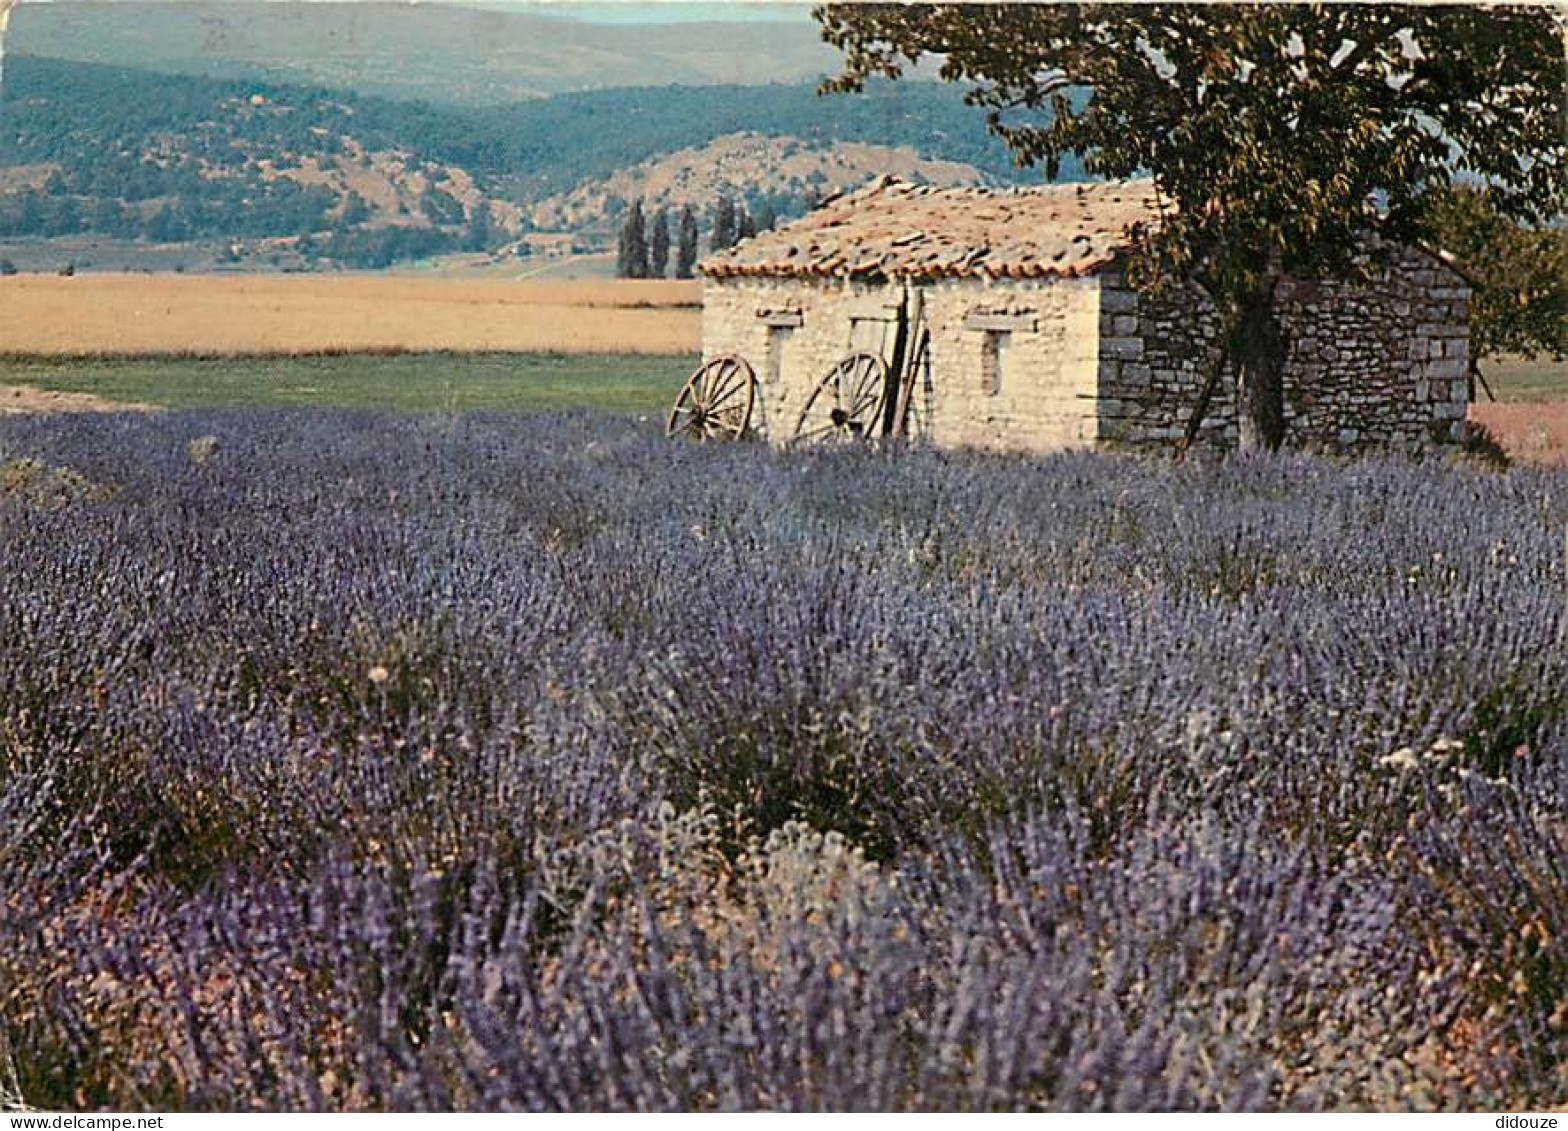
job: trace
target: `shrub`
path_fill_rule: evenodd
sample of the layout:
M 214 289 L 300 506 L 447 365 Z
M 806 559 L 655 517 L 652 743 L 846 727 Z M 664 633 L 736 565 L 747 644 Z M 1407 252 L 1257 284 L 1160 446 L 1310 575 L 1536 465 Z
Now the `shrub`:
M 1486 426 L 1474 421 L 1465 421 L 1461 426 L 1459 450 L 1463 457 L 1484 466 L 1499 470 L 1507 470 L 1512 461 L 1497 436 Z

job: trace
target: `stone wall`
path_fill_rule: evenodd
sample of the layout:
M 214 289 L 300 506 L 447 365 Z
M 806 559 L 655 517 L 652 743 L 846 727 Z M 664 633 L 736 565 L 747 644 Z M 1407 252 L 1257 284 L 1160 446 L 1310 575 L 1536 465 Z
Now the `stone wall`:
M 1287 282 L 1279 292 L 1280 317 L 1288 332 L 1287 399 L 1292 411 L 1287 443 L 1342 449 L 1369 446 L 1414 449 L 1457 439 L 1467 408 L 1469 289 L 1458 275 L 1425 252 L 1401 247 L 1384 275 L 1375 285 Z
M 1424 251 L 1396 248 L 1386 271 L 1371 284 L 1286 281 L 1277 292 L 1277 308 L 1288 351 L 1284 377 L 1287 446 L 1334 450 L 1375 447 L 1413 450 L 1456 439 L 1467 408 L 1468 289 L 1457 275 Z M 1157 304 L 1141 302 L 1114 270 L 1104 276 L 1100 320 L 1100 438 L 1111 447 L 1170 447 L 1180 437 L 1217 348 L 1213 311 L 1192 288 Z M 1199 443 L 1231 447 L 1236 441 L 1235 408 L 1229 381 L 1222 381 L 1207 412 Z
M 1096 440 L 1095 383 L 1097 377 L 1099 281 L 1092 278 L 1015 281 L 951 280 L 922 287 L 931 345 L 911 411 L 913 432 L 941 446 L 975 446 L 1037 451 L 1090 445 Z M 864 349 L 890 357 L 894 330 L 890 320 L 902 297 L 901 287 L 830 281 L 799 281 L 749 277 L 704 281 L 703 332 L 704 358 L 735 352 L 750 362 L 760 379 L 753 428 L 772 443 L 788 441 L 804 401 L 825 372 L 851 350 Z M 987 350 L 996 364 L 987 372 Z
M 941 446 L 971 446 L 1040 452 L 1085 446 L 1169 449 L 1179 440 L 1218 348 L 1214 316 L 1195 288 L 1157 303 L 1142 302 L 1113 267 L 1094 277 L 1033 280 L 948 280 L 922 286 L 931 349 L 912 409 L 913 433 Z M 1468 290 L 1458 276 L 1424 252 L 1398 248 L 1388 270 L 1371 285 L 1291 281 L 1280 286 L 1278 308 L 1288 350 L 1285 375 L 1287 445 L 1331 450 L 1371 447 L 1415 449 L 1456 438 L 1466 410 Z M 832 281 L 737 277 L 704 281 L 703 356 L 736 352 L 752 364 L 760 380 L 753 430 L 775 444 L 789 441 L 804 402 L 823 375 L 850 351 L 867 350 L 890 357 L 901 286 Z M 1224 448 L 1237 442 L 1234 400 L 1228 380 L 1218 383 L 1198 442 Z
M 1098 433 L 1103 447 L 1173 447 L 1183 433 L 1217 351 L 1216 321 L 1211 308 L 1196 289 L 1188 288 L 1160 303 L 1149 303 L 1127 287 L 1120 273 L 1111 269 L 1101 276 Z M 1236 441 L 1233 392 L 1222 381 L 1215 391 L 1204 420 L 1201 439 L 1210 444 L 1229 445 Z
M 1090 277 L 1034 280 L 957 280 L 929 286 L 925 293 L 926 319 L 931 335 L 932 398 L 929 435 L 934 444 L 1040 452 L 1093 445 L 1097 437 L 1095 404 L 1099 330 L 1099 279 Z M 998 366 L 988 374 L 987 348 Z
M 881 353 L 887 325 L 875 317 L 900 302 L 897 288 L 856 283 L 824 284 L 766 278 L 740 277 L 703 281 L 703 360 L 725 353 L 738 354 L 750 363 L 758 375 L 758 391 L 751 428 L 763 438 L 777 444 L 789 441 L 804 403 L 822 376 L 848 353 L 860 349 Z

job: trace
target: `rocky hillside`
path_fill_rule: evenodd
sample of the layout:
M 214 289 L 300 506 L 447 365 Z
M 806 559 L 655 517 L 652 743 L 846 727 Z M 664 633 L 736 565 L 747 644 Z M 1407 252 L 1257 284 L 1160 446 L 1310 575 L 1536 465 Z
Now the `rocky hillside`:
M 77 255 L 37 245 L 37 241 L 113 242 L 118 251 L 90 255 L 94 267 L 140 264 L 145 250 L 200 243 L 224 265 L 377 267 L 454 252 L 601 250 L 610 245 L 614 216 L 628 201 L 694 206 L 705 229 L 721 196 L 739 199 L 755 214 L 794 215 L 815 200 L 886 171 L 945 185 L 1017 178 L 1003 147 L 985 132 L 983 116 L 948 85 L 919 83 L 873 85 L 860 95 L 825 98 L 806 85 L 630 88 L 571 93 L 499 107 L 456 108 L 372 98 L 344 90 L 163 74 L 25 55 L 9 58 L 0 95 L 0 260 L 74 262 Z
M 587 229 L 608 221 L 622 205 L 640 199 L 650 208 L 691 206 L 701 214 L 720 196 L 767 201 L 779 212 L 796 212 L 810 200 L 851 188 L 885 172 L 910 180 L 946 186 L 966 186 L 990 183 L 991 178 L 970 164 L 923 157 L 913 149 L 858 142 L 812 143 L 791 137 L 770 137 L 744 130 L 720 137 L 700 147 L 689 147 L 545 199 L 527 211 L 528 220 L 537 228 Z

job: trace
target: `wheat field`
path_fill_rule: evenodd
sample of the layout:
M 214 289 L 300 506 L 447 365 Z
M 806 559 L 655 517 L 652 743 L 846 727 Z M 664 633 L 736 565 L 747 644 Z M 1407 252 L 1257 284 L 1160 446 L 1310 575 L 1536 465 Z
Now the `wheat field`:
M 665 280 L 560 282 L 433 279 L 377 276 L 203 276 L 106 274 L 74 276 L 18 276 L 0 279 L 0 353 L 35 355 L 159 354 L 258 355 L 380 350 L 675 354 L 695 352 L 700 346 L 700 292 L 698 282 Z

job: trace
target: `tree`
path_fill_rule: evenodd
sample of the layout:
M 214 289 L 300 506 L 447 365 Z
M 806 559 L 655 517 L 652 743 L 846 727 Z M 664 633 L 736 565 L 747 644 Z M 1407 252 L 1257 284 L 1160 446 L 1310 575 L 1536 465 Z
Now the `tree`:
M 363 223 L 370 218 L 371 211 L 367 201 L 356 191 L 351 190 L 345 197 L 340 218 L 340 226 L 346 229 Z
M 737 241 L 755 237 L 757 233 L 757 226 L 748 209 L 740 208 L 737 212 Z
M 776 209 L 771 201 L 764 201 L 758 207 L 755 226 L 758 231 L 771 231 L 777 226 L 778 218 Z
M 649 237 L 649 259 L 650 277 L 661 278 L 665 276 L 670 254 L 670 236 L 668 210 L 662 206 L 653 218 L 651 233 Z
M 149 241 L 157 243 L 169 243 L 182 241 L 189 237 L 189 233 L 183 225 L 181 217 L 169 204 L 163 204 L 146 220 L 143 229 L 143 234 Z
M 45 207 L 44 232 L 49 235 L 71 235 L 82 229 L 82 217 L 79 205 L 73 196 L 47 198 Z
M 455 226 L 464 223 L 464 211 L 461 203 L 447 192 L 435 186 L 433 182 L 428 182 L 420 198 L 420 209 L 429 223 L 434 226 Z
M 1129 277 L 1144 293 L 1155 294 L 1182 278 L 1203 290 L 1218 317 L 1221 349 L 1206 395 L 1226 372 L 1234 373 L 1242 447 L 1277 447 L 1283 436 L 1282 370 L 1287 347 L 1272 307 L 1275 287 L 1286 274 L 1358 279 L 1377 267 L 1363 255 L 1369 226 L 1397 240 L 1426 235 L 1422 198 L 1462 172 L 1484 181 L 1499 215 L 1538 222 L 1562 210 L 1564 88 L 1561 79 L 1563 15 L 1551 7 L 1352 5 L 1109 4 L 827 5 L 814 10 L 826 40 L 845 52 L 844 69 L 824 89 L 857 91 L 870 76 L 898 77 L 927 54 L 940 57 L 942 78 L 968 84 L 967 100 L 988 109 L 988 122 L 1022 164 L 1042 163 L 1052 178 L 1068 155 L 1081 155 L 1085 171 L 1112 179 L 1152 173 L 1163 219 L 1135 230 Z
M 1429 194 L 1427 215 L 1437 247 L 1452 255 L 1471 285 L 1469 359 L 1471 396 L 1474 400 L 1477 381 L 1486 384 L 1480 369 L 1481 360 L 1507 353 L 1520 354 L 1532 359 L 1544 355 L 1560 361 L 1568 351 L 1568 230 L 1555 226 L 1532 228 L 1500 215 L 1485 191 L 1471 186 L 1458 186 Z
M 111 235 L 120 233 L 125 228 L 125 211 L 119 201 L 111 197 L 99 197 L 93 203 L 88 224 L 90 230 Z
M 678 241 L 675 274 L 678 279 L 691 279 L 698 255 L 698 225 L 692 208 L 688 205 L 683 207 L 678 223 Z
M 44 209 L 37 194 L 30 190 L 19 195 L 17 214 L 11 226 L 13 233 L 19 235 L 41 234 L 45 223 Z
M 472 252 L 482 251 L 488 248 L 493 236 L 490 207 L 483 199 L 475 202 L 463 239 L 463 249 Z
M 618 277 L 639 279 L 648 277 L 649 265 L 644 213 L 640 199 L 626 213 L 620 230 L 617 259 L 617 273 Z
M 737 216 L 734 204 L 728 196 L 720 196 L 716 206 L 714 223 L 710 236 L 710 250 L 714 252 L 722 251 L 733 246 L 738 238 Z

